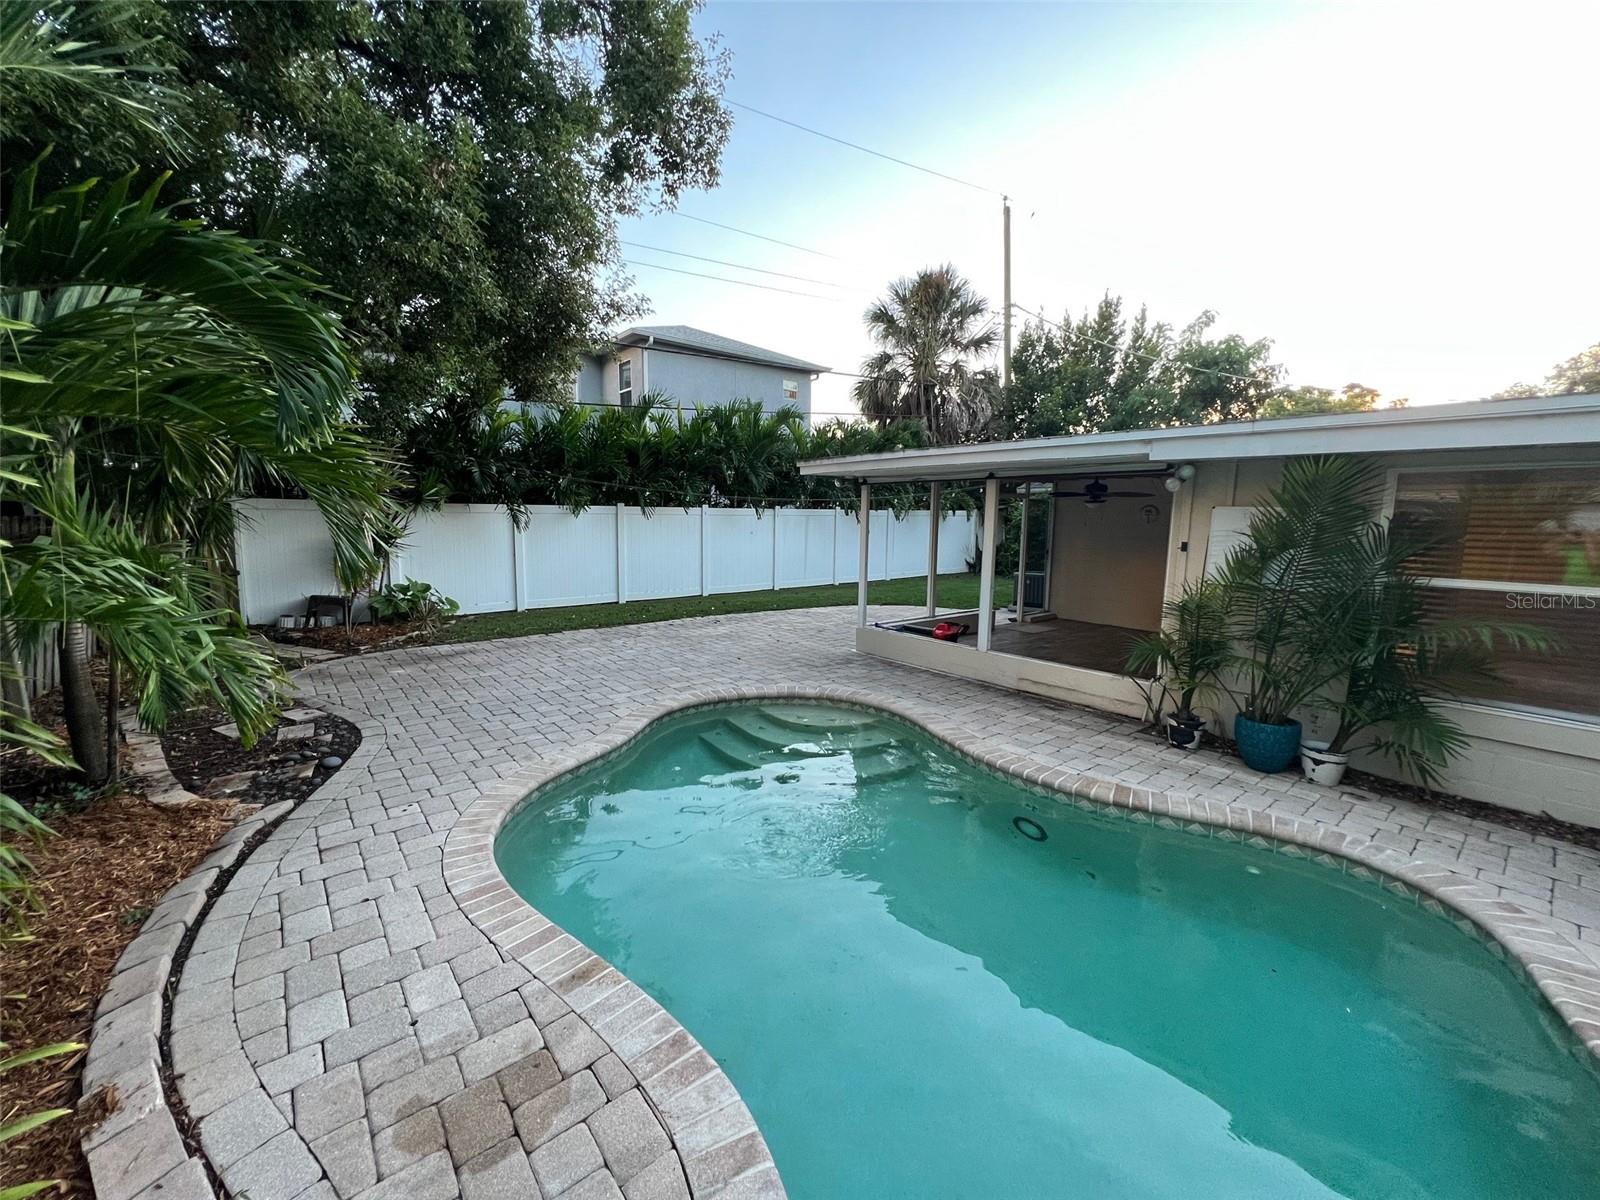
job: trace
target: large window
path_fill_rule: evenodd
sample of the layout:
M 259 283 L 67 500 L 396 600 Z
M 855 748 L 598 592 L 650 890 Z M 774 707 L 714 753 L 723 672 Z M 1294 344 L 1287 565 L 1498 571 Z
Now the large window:
M 1474 698 L 1489 704 L 1591 718 L 1600 717 L 1600 466 L 1534 468 L 1401 471 L 1396 476 L 1391 526 L 1425 543 L 1414 565 L 1431 580 L 1434 612 L 1442 619 L 1495 618 L 1538 628 L 1560 644 L 1548 652 L 1500 650 L 1498 657 L 1499 681 L 1481 686 Z
M 618 364 L 619 404 L 624 407 L 629 407 L 633 404 L 632 365 L 630 360 L 621 360 Z

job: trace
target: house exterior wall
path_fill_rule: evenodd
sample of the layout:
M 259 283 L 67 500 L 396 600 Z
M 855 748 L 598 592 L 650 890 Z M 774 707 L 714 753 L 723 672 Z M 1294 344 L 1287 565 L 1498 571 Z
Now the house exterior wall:
M 574 378 L 574 401 L 581 403 L 598 403 L 604 399 L 605 369 L 609 363 L 599 358 L 586 356 L 582 359 L 579 370 Z M 612 384 L 615 391 L 615 381 L 613 377 Z
M 772 367 L 737 361 L 679 354 L 658 350 L 647 351 L 649 387 L 688 409 L 700 404 L 719 404 L 732 400 L 749 399 L 758 401 L 764 409 L 775 410 L 788 404 L 798 408 L 809 419 L 811 408 L 811 379 L 809 373 L 793 368 Z M 784 400 L 783 383 L 786 379 L 798 384 L 799 397 L 797 401 Z
M 1452 702 L 1442 706 L 1470 737 L 1470 747 L 1442 772 L 1441 790 L 1478 800 L 1600 828 L 1600 720 L 1540 714 L 1476 703 Z M 930 669 L 1133 716 L 1142 713 L 1142 701 L 1133 682 L 1125 677 L 961 646 L 949 646 L 883 629 L 858 629 L 858 650 Z M 1174 498 L 1165 554 L 1165 595 L 1172 598 L 1187 580 L 1203 577 L 1215 510 L 1259 505 L 1281 477 L 1285 458 L 1199 461 L 1193 478 Z M 1372 456 L 1385 469 L 1593 464 L 1600 475 L 1600 448 L 1582 447 L 1407 453 Z M 1070 530 L 1062 531 L 1059 507 L 1050 605 L 1058 615 L 1105 621 L 1108 611 L 1083 595 L 1073 609 L 1074 543 Z M 1114 541 L 1101 556 L 1087 543 L 1077 557 L 1078 570 L 1114 582 L 1109 594 L 1131 595 L 1140 588 L 1114 585 L 1124 574 Z M 1379 776 L 1405 781 L 1388 760 L 1357 754 L 1353 765 Z M 1307 738 L 1324 738 L 1332 732 L 1325 714 L 1303 712 Z M 1216 728 L 1229 733 L 1236 710 L 1226 702 L 1209 711 Z M 1147 555 L 1141 550 L 1131 571 L 1148 572 Z M 1124 608 L 1112 623 L 1131 625 L 1133 612 Z M 1593 695 L 1574 701 L 1593 705 Z
M 1443 773 L 1442 791 L 1531 812 L 1546 812 L 1576 823 L 1600 827 L 1600 724 L 1470 703 L 1448 703 L 1444 709 L 1471 737 L 1471 745 Z M 1281 477 L 1284 458 L 1197 464 L 1196 477 L 1181 495 L 1187 509 L 1174 524 L 1169 593 L 1204 574 L 1213 509 L 1228 506 L 1250 506 L 1260 503 Z M 1437 453 L 1373 456 L 1386 469 L 1593 463 L 1600 473 L 1600 450 L 1583 449 Z M 1404 780 L 1390 762 L 1369 754 L 1354 756 L 1353 765 L 1385 778 Z M 1325 714 L 1304 712 L 1307 738 L 1325 738 L 1333 731 Z M 1227 729 L 1235 713 L 1230 704 L 1212 711 L 1215 718 Z M 1187 552 L 1176 549 L 1187 540 Z
M 673 353 L 664 349 L 638 346 L 585 358 L 574 380 L 574 399 L 581 404 L 612 406 L 619 404 L 618 362 L 631 362 L 633 394 L 636 403 L 647 391 L 660 393 L 684 408 L 744 399 L 757 400 L 764 409 L 775 410 L 787 404 L 799 409 L 810 424 L 811 400 L 811 375 L 803 370 L 766 366 L 727 359 Z M 785 379 L 798 385 L 799 400 L 785 400 L 783 386 Z
M 1173 498 L 1157 480 L 1143 479 L 1127 483 L 1128 490 L 1149 490 L 1154 494 L 1148 499 L 1123 498 L 1092 507 L 1073 497 L 1055 500 L 1049 597 L 1051 610 L 1060 618 L 1146 630 L 1159 629 L 1168 563 L 1169 529 Z M 1154 520 L 1146 520 L 1148 508 L 1156 509 Z

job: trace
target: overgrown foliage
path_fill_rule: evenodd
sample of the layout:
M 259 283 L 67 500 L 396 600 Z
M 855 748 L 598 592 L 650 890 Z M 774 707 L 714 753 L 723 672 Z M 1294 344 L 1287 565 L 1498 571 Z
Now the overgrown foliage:
M 257 479 L 295 488 L 317 501 L 333 535 L 342 576 L 355 577 L 370 571 L 370 537 L 390 481 L 373 449 L 342 422 L 353 369 L 317 288 L 292 264 L 237 236 L 213 231 L 157 206 L 156 187 L 130 196 L 127 178 L 106 189 L 87 184 L 36 197 L 32 167 L 19 176 L 6 219 L 0 263 L 0 318 L 6 334 L 0 357 L 6 380 L 8 490 L 49 518 L 51 534 L 7 554 L 7 650 L 12 657 L 56 636 L 63 656 L 64 701 L 74 757 L 92 784 L 114 774 L 117 685 L 125 674 L 135 683 L 140 720 L 157 727 L 175 710 L 203 698 L 223 704 L 247 738 L 271 723 L 277 665 L 250 643 L 222 588 L 234 495 Z M 84 631 L 91 631 L 113 656 L 108 718 L 90 690 Z
M 808 430 L 796 409 L 765 410 L 758 401 L 740 401 L 680 411 L 661 395 L 648 395 L 632 408 L 595 408 L 572 406 L 518 412 L 496 410 L 465 422 L 429 413 L 409 427 L 401 446 L 416 471 L 419 497 L 502 504 L 516 513 L 529 504 L 553 504 L 578 512 L 595 505 L 623 504 L 641 508 L 769 506 L 781 504 L 853 505 L 859 500 L 854 482 L 847 479 L 801 477 L 797 464 L 806 459 L 916 448 L 926 444 L 921 425 L 910 421 L 883 425 L 836 421 Z M 874 503 L 904 509 L 928 502 L 926 488 L 910 484 L 874 489 Z M 951 504 L 961 504 L 964 495 L 952 491 Z

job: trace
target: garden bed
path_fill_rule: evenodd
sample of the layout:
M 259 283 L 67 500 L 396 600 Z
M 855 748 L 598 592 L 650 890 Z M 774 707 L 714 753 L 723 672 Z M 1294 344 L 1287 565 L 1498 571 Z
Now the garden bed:
M 56 835 L 30 854 L 35 870 L 32 877 L 44 909 L 32 920 L 29 938 L 5 946 L 4 1041 L 15 1051 L 61 1041 L 86 1042 L 95 1009 L 119 957 L 163 893 L 183 879 L 242 814 L 239 805 L 201 801 L 179 806 L 159 806 L 127 794 L 95 799 L 86 809 L 49 819 Z M 63 1178 L 66 1190 L 45 1194 L 87 1198 L 94 1195 L 79 1145 L 80 1125 L 93 1126 L 104 1113 L 85 1113 L 56 1120 L 6 1145 L 3 1186 L 33 1179 Z M 45 1060 L 0 1076 L 0 1124 L 41 1109 L 76 1105 L 83 1051 L 72 1056 Z
M 225 796 L 252 804 L 265 805 L 285 801 L 299 802 L 314 791 L 352 754 L 361 741 L 359 731 L 344 719 L 323 713 L 302 722 L 284 718 L 247 750 L 237 738 L 217 730 L 230 724 L 226 715 L 216 709 L 196 710 L 172 722 L 160 737 L 169 768 L 185 788 L 202 796 Z
M 347 629 L 341 625 L 303 630 L 281 630 L 274 627 L 265 631 L 270 639 L 282 644 L 327 651 L 343 655 L 360 654 L 404 645 L 439 628 L 439 624 L 417 621 L 380 624 L 356 624 Z

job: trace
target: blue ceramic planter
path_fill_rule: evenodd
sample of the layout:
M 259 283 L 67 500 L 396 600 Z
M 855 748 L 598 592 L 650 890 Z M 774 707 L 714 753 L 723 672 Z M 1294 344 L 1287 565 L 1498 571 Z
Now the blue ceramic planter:
M 1234 736 L 1239 756 L 1249 767 L 1264 773 L 1276 773 L 1288 767 L 1297 758 L 1302 734 L 1301 722 L 1295 721 L 1284 724 L 1266 724 L 1239 714 L 1234 720 Z

